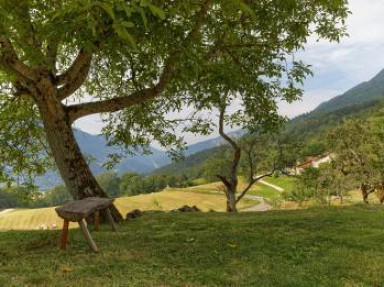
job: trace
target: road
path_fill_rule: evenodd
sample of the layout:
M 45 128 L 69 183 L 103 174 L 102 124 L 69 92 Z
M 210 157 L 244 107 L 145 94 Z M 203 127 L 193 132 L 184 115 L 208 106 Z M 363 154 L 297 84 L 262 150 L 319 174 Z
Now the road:
M 259 202 L 260 203 L 256 205 L 242 210 L 240 211 L 247 212 L 258 212 L 267 211 L 272 209 L 272 206 L 265 201 L 264 198 L 256 196 L 248 195 L 246 195 L 243 197 L 249 200 L 254 200 Z
M 280 192 L 283 192 L 284 190 L 284 189 L 280 187 L 273 184 L 267 182 L 262 179 L 261 179 L 257 182 L 259 183 L 270 187 Z
M 0 216 L 6 213 L 13 211 L 15 209 L 7 209 L 0 211 Z

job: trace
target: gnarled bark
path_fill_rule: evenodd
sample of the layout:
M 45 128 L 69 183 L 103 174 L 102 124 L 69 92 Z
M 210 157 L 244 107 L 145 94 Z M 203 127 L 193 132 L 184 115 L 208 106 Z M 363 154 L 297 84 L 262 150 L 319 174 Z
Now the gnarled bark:
M 77 143 L 66 112 L 65 107 L 55 96 L 56 90 L 49 81 L 43 80 L 38 86 L 37 94 L 33 95 L 39 108 L 47 139 L 53 156 L 60 174 L 65 183 L 68 190 L 74 199 L 82 199 L 90 197 L 108 197 L 96 180 L 91 171 Z M 112 213 L 115 220 L 121 220 L 122 217 L 116 208 L 112 206 Z

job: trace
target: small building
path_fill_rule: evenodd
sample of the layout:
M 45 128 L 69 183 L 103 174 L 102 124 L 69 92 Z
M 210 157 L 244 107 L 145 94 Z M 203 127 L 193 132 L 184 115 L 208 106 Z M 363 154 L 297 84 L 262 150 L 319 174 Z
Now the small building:
M 322 164 L 331 162 L 334 155 L 330 153 L 326 153 L 319 156 L 315 156 L 307 157 L 306 161 L 298 164 L 296 167 L 292 168 L 288 171 L 289 173 L 298 175 L 302 173 L 305 169 L 310 167 L 317 168 Z

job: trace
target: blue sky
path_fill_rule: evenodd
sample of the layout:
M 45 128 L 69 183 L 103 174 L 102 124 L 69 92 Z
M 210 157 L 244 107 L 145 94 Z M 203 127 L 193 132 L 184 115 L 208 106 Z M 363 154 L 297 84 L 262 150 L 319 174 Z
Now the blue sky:
M 279 106 L 281 114 L 292 117 L 312 110 L 322 102 L 330 99 L 343 93 L 347 90 L 362 82 L 370 79 L 384 68 L 384 0 L 350 0 L 350 9 L 352 13 L 347 22 L 349 37 L 345 38 L 338 44 L 325 42 L 326 41 L 317 42 L 315 38 L 310 38 L 304 52 L 299 52 L 298 57 L 307 63 L 311 65 L 314 76 L 306 80 L 304 88 L 305 92 L 302 100 L 289 105 L 283 103 Z M 74 126 L 92 134 L 99 134 L 101 127 L 100 118 L 97 116 L 91 116 L 78 120 Z M 197 142 L 209 138 L 199 136 L 189 135 L 185 135 L 185 139 L 189 143 Z M 209 137 L 217 136 L 216 132 Z

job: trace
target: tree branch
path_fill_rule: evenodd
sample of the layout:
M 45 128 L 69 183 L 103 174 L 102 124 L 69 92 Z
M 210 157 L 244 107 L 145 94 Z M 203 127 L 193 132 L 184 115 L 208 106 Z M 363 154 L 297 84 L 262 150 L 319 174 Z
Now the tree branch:
M 57 77 L 57 85 L 64 87 L 59 88 L 57 94 L 58 99 L 62 100 L 66 98 L 72 94 L 82 86 L 88 75 L 90 69 L 92 58 L 92 53 L 87 52 L 83 49 L 81 49 L 78 55 L 70 67 L 62 74 Z
M 170 53 L 168 57 L 164 62 L 164 67 L 157 83 L 153 87 L 149 87 L 132 93 L 132 94 L 105 100 L 74 105 L 67 107 L 68 118 L 71 123 L 80 118 L 92 114 L 110 112 L 115 112 L 131 106 L 139 104 L 152 99 L 161 94 L 165 90 L 166 86 L 171 79 L 175 72 L 175 64 L 178 58 L 182 54 L 182 49 L 176 50 Z M 201 8 L 197 14 L 197 18 L 194 26 L 183 42 L 183 47 L 193 41 L 197 36 L 204 22 L 211 0 L 205 0 L 202 4 Z
M 219 132 L 220 136 L 230 144 L 234 150 L 233 158 L 231 163 L 229 176 L 230 174 L 230 182 L 233 188 L 236 188 L 237 186 L 238 181 L 237 174 L 238 165 L 240 161 L 241 155 L 241 149 L 234 140 L 227 135 L 224 131 L 224 124 L 225 108 L 225 104 L 223 104 L 218 108 L 220 109 L 219 118 Z
M 223 183 L 229 190 L 231 188 L 231 184 L 228 179 L 224 176 L 218 175 L 216 175 Z M 226 194 L 226 191 L 225 192 Z
M 11 42 L 5 35 L 0 35 L 0 63 L 11 72 L 17 76 L 22 78 L 28 80 L 36 81 L 37 76 L 34 70 L 22 62 L 17 55 Z
M 276 169 L 276 167 L 274 166 L 271 172 L 268 173 L 257 177 L 252 179 L 248 184 L 247 186 L 238 197 L 237 196 L 236 203 L 237 203 L 241 200 L 253 185 L 258 181 L 265 177 L 272 176 Z
M 232 146 L 235 150 L 239 149 L 239 147 L 233 139 L 227 135 L 224 131 L 224 121 L 225 111 L 225 107 L 224 105 L 219 108 L 220 109 L 219 116 L 219 132 L 220 136 Z
M 56 36 L 51 39 L 49 39 L 47 45 L 45 53 L 45 56 L 48 64 L 53 74 L 56 74 L 56 65 L 58 50 L 60 41 L 60 37 L 58 36 Z
M 164 69 L 163 75 L 155 86 L 151 88 L 147 88 L 133 93 L 129 95 L 100 101 L 83 103 L 83 104 L 72 105 L 67 107 L 67 111 L 70 123 L 71 123 L 80 118 L 89 115 L 97 113 L 111 112 L 115 112 L 131 106 L 139 104 L 154 98 L 165 90 L 166 85 L 170 77 L 173 73 L 172 66 L 166 66 Z

